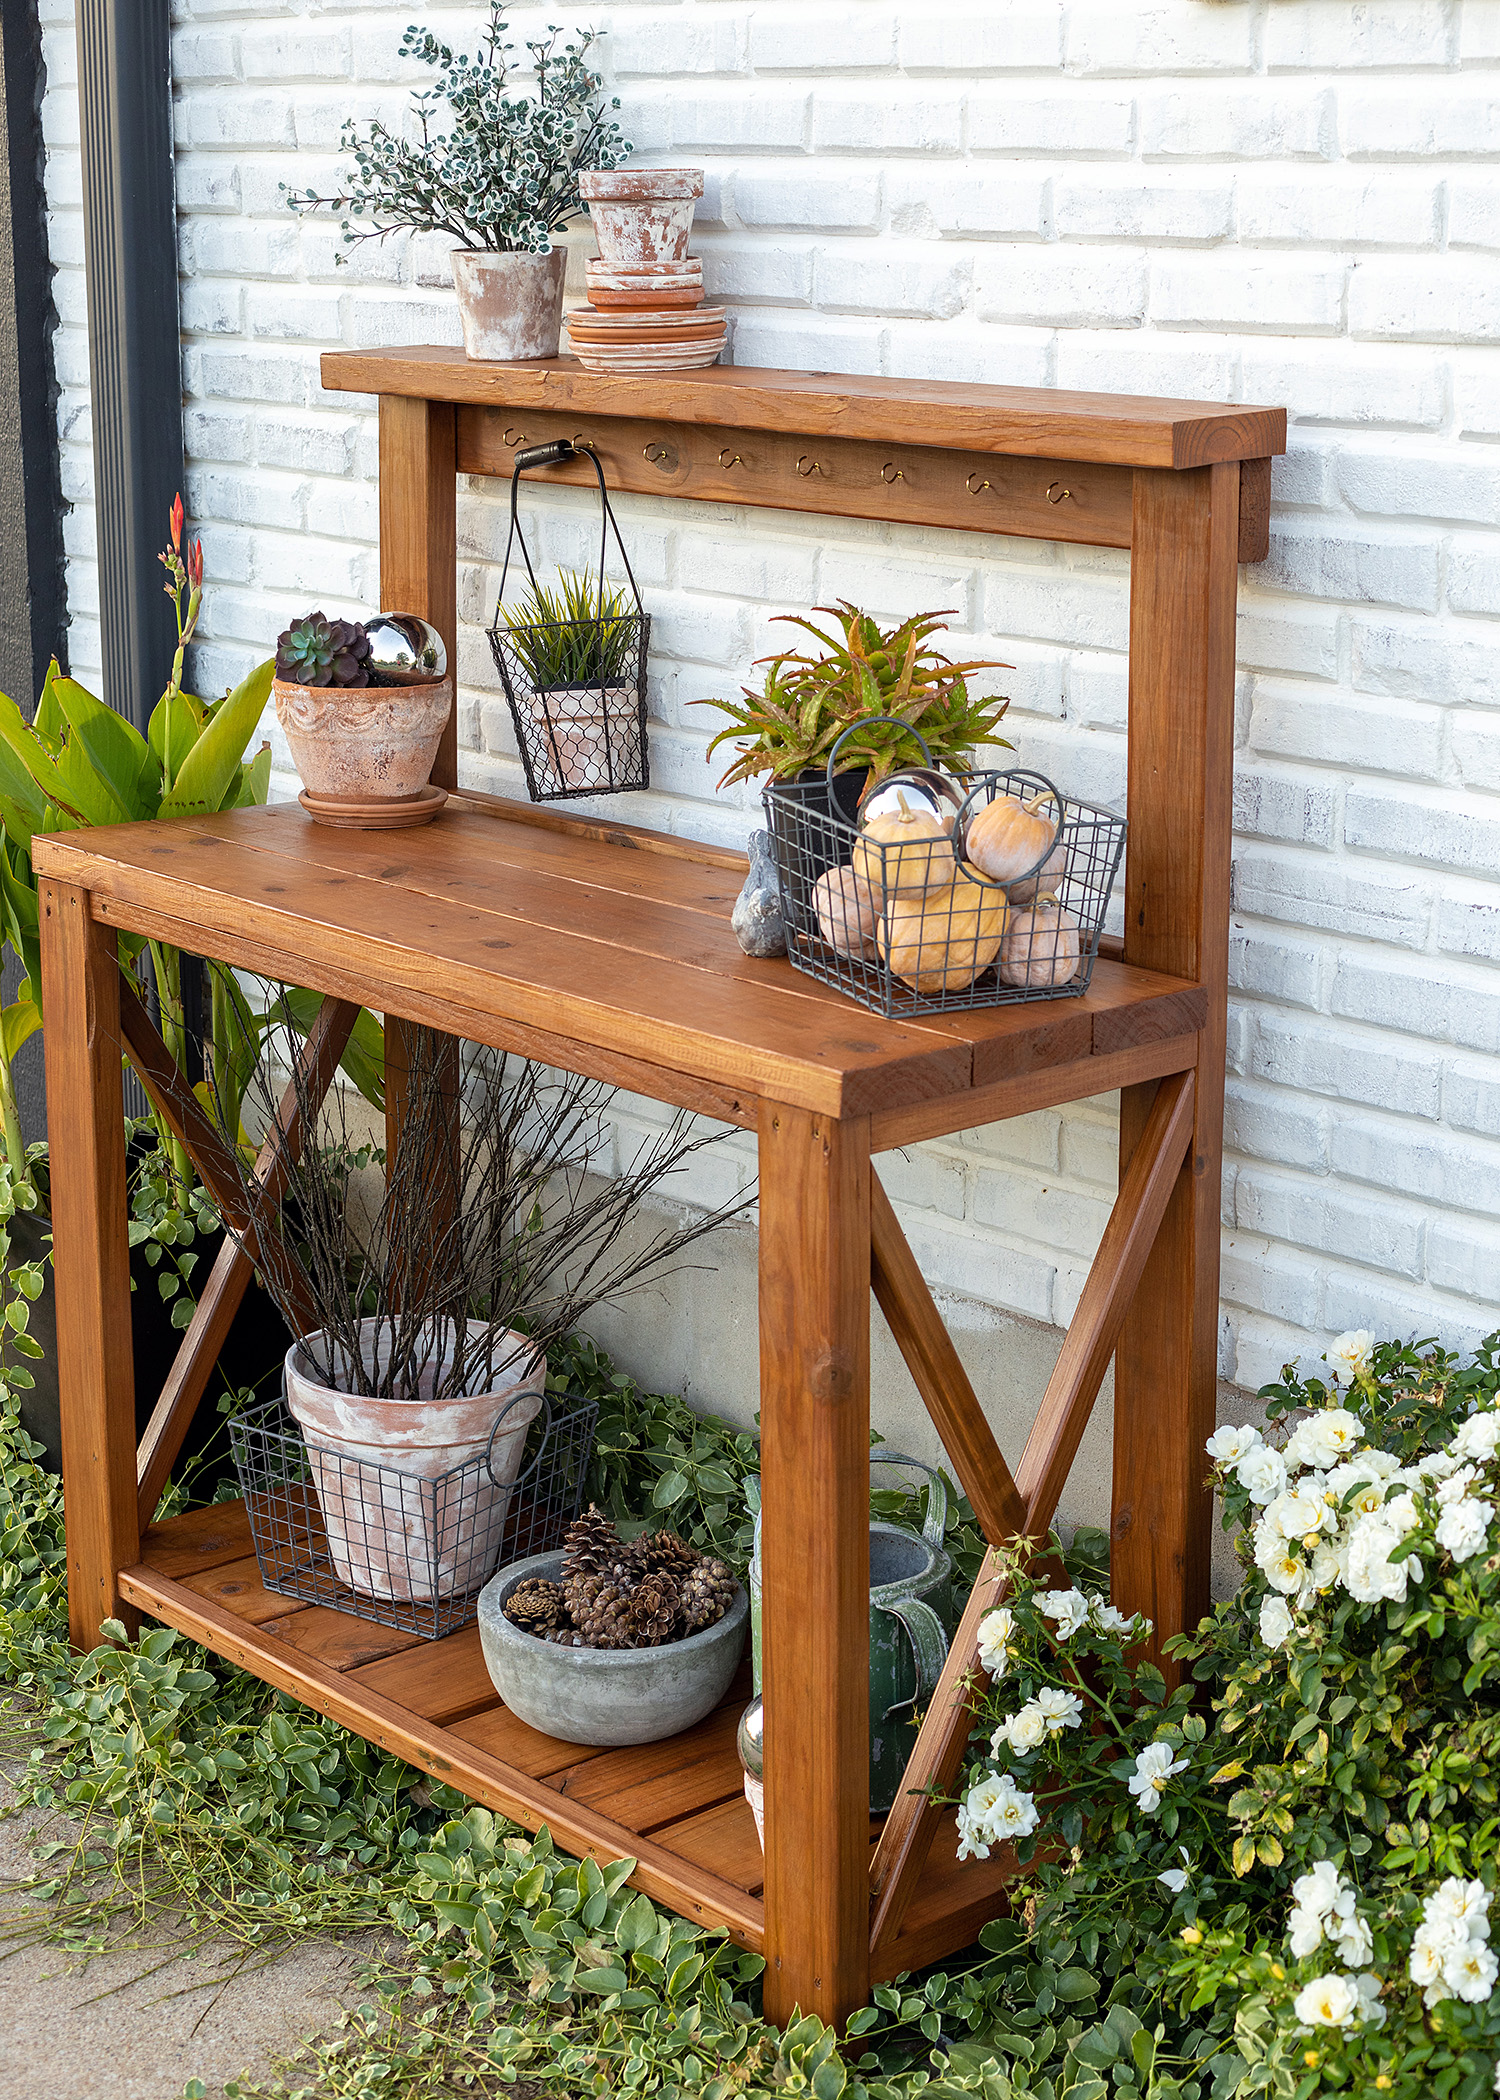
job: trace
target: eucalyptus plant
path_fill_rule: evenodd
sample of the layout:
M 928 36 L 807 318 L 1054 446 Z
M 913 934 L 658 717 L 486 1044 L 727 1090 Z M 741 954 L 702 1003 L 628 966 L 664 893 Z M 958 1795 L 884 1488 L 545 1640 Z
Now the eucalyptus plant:
M 362 131 L 353 118 L 345 122 L 340 145 L 355 161 L 342 189 L 328 195 L 282 187 L 289 206 L 300 214 L 325 209 L 345 212 L 341 230 L 346 244 L 379 240 L 400 229 L 449 234 L 468 250 L 547 253 L 554 233 L 583 211 L 579 174 L 617 169 L 633 149 L 610 114 L 620 102 L 601 100 L 602 79 L 585 61 L 598 33 L 587 29 L 570 36 L 553 24 L 544 39 L 526 41 L 529 64 L 517 65 L 499 0 L 490 0 L 488 25 L 473 57 L 456 52 L 431 31 L 412 24 L 404 33 L 400 53 L 437 70 L 434 84 L 413 94 L 413 137 L 393 131 L 378 117 Z M 448 130 L 435 129 L 445 103 L 451 122 Z M 534 93 L 517 88 L 529 73 Z
M 1009 700 L 982 700 L 970 694 L 968 680 L 977 673 L 1011 667 L 991 660 L 952 662 L 930 639 L 943 630 L 948 612 L 917 615 L 888 629 L 846 600 L 834 606 L 813 608 L 834 620 L 836 632 L 830 635 L 805 616 L 785 614 L 776 618 L 806 630 L 822 648 L 818 655 L 791 649 L 757 662 L 767 668 L 760 692 L 745 686 L 740 699 L 699 701 L 730 716 L 732 722 L 709 742 L 709 757 L 725 741 L 738 738 L 735 760 L 719 781 L 720 788 L 767 773 L 778 784 L 824 768 L 841 735 L 854 730 L 839 752 L 838 771 L 868 767 L 874 782 L 917 754 L 907 728 L 918 730 L 936 763 L 966 767 L 979 744 L 1008 745 L 994 733 Z M 862 727 L 872 717 L 894 718 Z

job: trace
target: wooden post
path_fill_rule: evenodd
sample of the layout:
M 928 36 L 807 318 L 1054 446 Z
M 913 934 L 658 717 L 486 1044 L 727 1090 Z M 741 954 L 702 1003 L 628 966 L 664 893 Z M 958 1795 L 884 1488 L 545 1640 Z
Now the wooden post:
M 760 1325 L 764 1605 L 766 2016 L 784 2026 L 798 2008 L 837 2026 L 867 2000 L 869 1972 L 868 1803 L 870 1164 L 868 1119 L 841 1121 L 767 1101 L 760 1113 Z
M 1131 582 L 1128 842 L 1125 887 L 1125 959 L 1200 982 L 1208 989 L 1208 1016 L 1200 1041 L 1193 1141 L 1122 1332 L 1116 1354 L 1112 1563 L 1116 1603 L 1151 1617 L 1158 1643 L 1197 1620 L 1208 1607 L 1211 1507 L 1204 1442 L 1214 1427 L 1230 858 L 1239 467 L 1233 463 L 1193 471 L 1136 471 Z M 1122 1091 L 1121 1178 L 1146 1125 L 1156 1088 L 1153 1083 Z
M 457 682 L 455 411 L 453 404 L 384 394 L 379 399 L 379 509 L 381 602 L 383 609 L 421 614 L 439 629 L 446 648 L 450 676 Z M 434 784 L 451 790 L 457 787 L 456 701 L 431 775 Z
M 71 1640 L 82 1651 L 99 1646 L 102 1622 L 113 1616 L 134 1630 L 139 1615 L 120 1601 L 115 1574 L 139 1560 L 125 1145 L 122 1095 L 118 943 L 117 930 L 92 918 L 88 891 L 44 878 L 40 885 L 40 924 L 59 1376 Z

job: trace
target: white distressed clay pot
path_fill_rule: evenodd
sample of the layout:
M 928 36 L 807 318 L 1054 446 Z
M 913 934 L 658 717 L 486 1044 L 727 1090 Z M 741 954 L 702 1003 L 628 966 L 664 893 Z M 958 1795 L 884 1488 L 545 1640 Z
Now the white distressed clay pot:
M 696 200 L 703 193 L 704 173 L 696 168 L 582 173 L 579 186 L 598 239 L 601 260 L 608 265 L 638 268 L 662 262 L 685 262 Z
M 456 249 L 451 252 L 451 265 L 456 286 L 466 355 L 472 360 L 506 362 L 555 358 L 558 354 L 567 251 L 556 246 L 547 255 Z
M 453 1348 L 453 1323 L 445 1321 L 439 1348 L 411 1398 L 373 1398 L 323 1385 L 302 1341 L 285 1358 L 286 1404 L 307 1440 L 309 1464 L 326 1528 L 330 1557 L 340 1580 L 356 1591 L 384 1600 L 419 1601 L 472 1591 L 488 1579 L 497 1564 L 513 1485 L 519 1470 L 528 1428 L 543 1404 L 546 1370 L 522 1335 L 507 1336 L 515 1349 L 497 1365 L 489 1391 L 440 1401 L 430 1397 Z M 385 1322 L 361 1322 L 361 1353 L 372 1368 L 389 1356 Z
M 617 779 L 630 779 L 640 767 L 640 733 L 637 700 L 630 686 L 588 686 L 555 688 L 531 697 L 530 709 L 542 749 L 543 764 L 556 778 L 548 783 L 548 793 L 561 788 L 580 793 Z
M 452 705 L 452 682 L 447 678 L 422 686 L 349 688 L 311 687 L 277 680 L 272 684 L 277 716 L 305 789 L 312 795 L 340 802 L 402 801 L 417 796 L 427 785 Z

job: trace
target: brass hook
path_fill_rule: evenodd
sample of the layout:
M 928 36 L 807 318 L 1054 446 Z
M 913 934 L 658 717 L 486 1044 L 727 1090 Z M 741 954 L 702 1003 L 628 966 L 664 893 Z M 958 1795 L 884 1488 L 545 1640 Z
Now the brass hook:
M 797 458 L 795 470 L 801 478 L 807 478 L 816 473 L 826 478 L 827 470 L 816 458 L 803 454 Z
M 984 491 L 993 488 L 991 482 L 986 478 L 980 481 L 976 488 L 975 483 L 977 469 L 967 476 L 965 486 L 968 493 L 977 496 Z
M 516 434 L 512 426 L 508 426 L 503 430 L 502 441 L 507 444 L 516 447 L 524 445 L 527 441 L 525 432 Z
M 1055 505 L 1070 497 L 1072 491 L 1066 486 L 1055 482 L 1048 485 L 1045 492 L 1046 500 L 1051 504 Z
M 728 471 L 736 466 L 740 466 L 744 464 L 742 456 L 738 453 L 728 454 L 728 448 L 721 448 L 718 454 L 718 463 L 723 470 Z
M 668 448 L 658 440 L 647 443 L 643 448 L 642 455 L 649 463 L 656 464 L 666 459 L 668 455 Z
M 886 461 L 880 469 L 880 479 L 887 485 L 893 485 L 897 482 L 905 480 L 904 470 L 894 466 L 894 462 Z

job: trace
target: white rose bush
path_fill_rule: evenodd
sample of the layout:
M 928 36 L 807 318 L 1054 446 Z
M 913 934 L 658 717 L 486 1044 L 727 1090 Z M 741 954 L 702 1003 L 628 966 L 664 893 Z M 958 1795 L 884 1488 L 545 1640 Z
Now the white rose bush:
M 1360 1331 L 1331 1343 L 1320 1377 L 1284 1376 L 1261 1394 L 1268 1426 L 1224 1424 L 1205 1453 L 1242 1569 L 1241 1587 L 1188 1637 L 1168 1645 L 1186 1679 L 1172 1694 L 1149 1658 L 1147 1621 L 1128 1621 L 1108 1603 L 1106 1569 L 1070 1558 L 1076 1584 L 1060 1588 L 1057 1556 L 1036 1576 L 1013 1562 L 981 1627 L 969 1764 L 957 1805 L 963 1856 L 1010 1846 L 1028 1878 L 1026 1916 L 987 1928 L 984 1943 L 1048 1992 L 1056 1976 L 1086 1976 L 1092 2027 L 1045 2003 L 1046 2080 L 1021 1992 L 991 1984 L 1014 2007 L 1005 2099 L 1044 2092 L 1091 2100 L 1120 2089 L 1219 2100 L 1264 2092 L 1304 2100 L 1322 2092 L 1483 2100 L 1500 2090 L 1500 1959 L 1490 1946 L 1490 1910 L 1500 1862 L 1500 1336 L 1465 1362 L 1429 1345 L 1382 1344 Z

